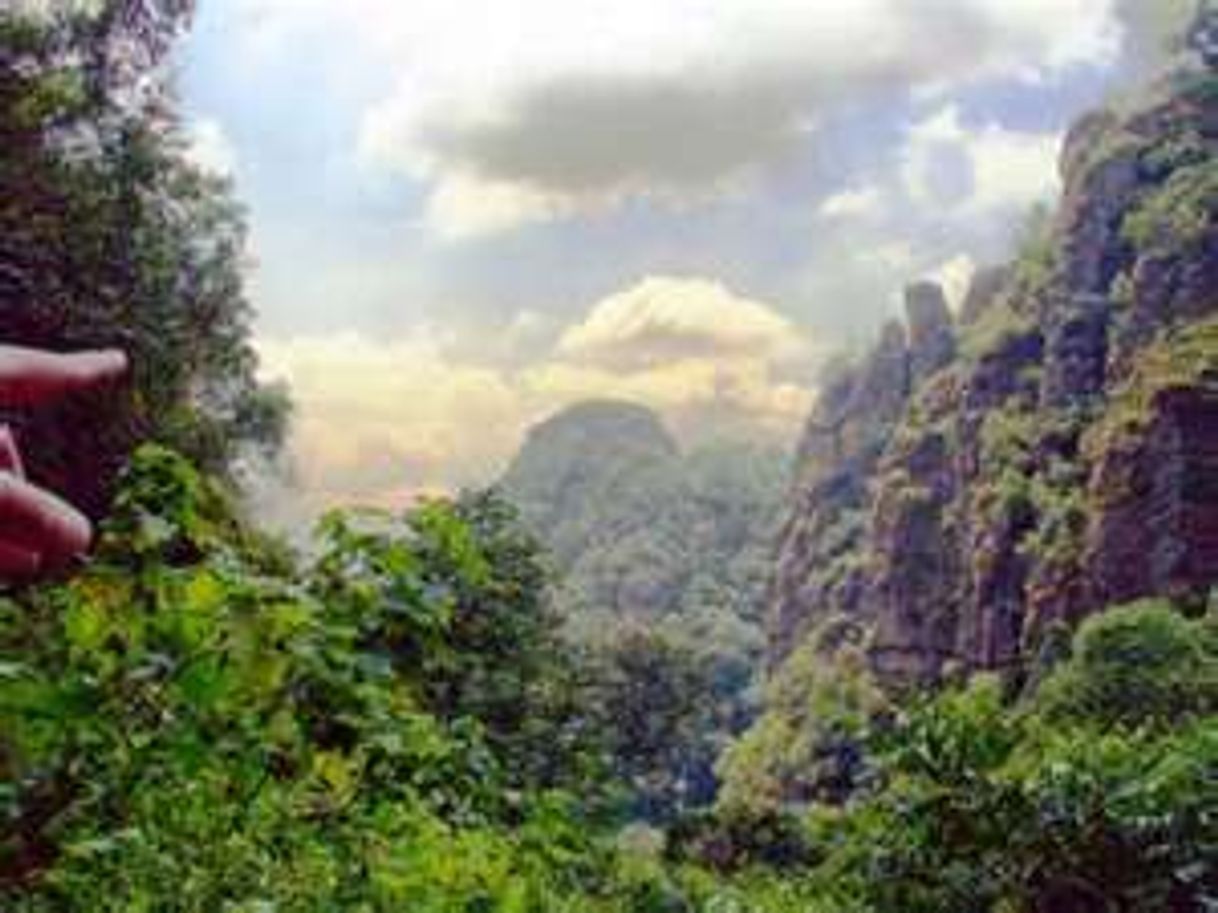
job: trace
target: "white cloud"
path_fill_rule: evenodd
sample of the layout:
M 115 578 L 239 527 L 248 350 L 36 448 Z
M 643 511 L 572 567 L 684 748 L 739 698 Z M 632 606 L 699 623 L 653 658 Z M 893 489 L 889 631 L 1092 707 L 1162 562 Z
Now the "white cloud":
M 948 305 L 954 312 L 958 312 L 968 291 L 977 267 L 976 263 L 969 255 L 961 253 L 945 261 L 927 273 L 924 277 L 939 284 L 943 290 Z
M 1021 211 L 1038 202 L 1050 199 L 1058 190 L 1056 162 L 1061 143 L 1061 134 L 1011 131 L 992 123 L 981 127 L 967 127 L 961 123 L 960 112 L 954 105 L 947 105 L 910 128 L 902 155 L 902 176 L 906 191 L 919 204 L 969 216 L 1004 211 Z
M 340 4 L 356 40 L 381 55 L 395 73 L 396 87 L 365 114 L 359 146 L 367 164 L 403 173 L 431 188 L 430 222 L 443 236 L 460 238 L 609 207 L 633 196 L 682 201 L 739 185 L 799 148 L 826 110 L 874 92 L 941 89 L 996 75 L 1044 79 L 1072 65 L 1111 62 L 1120 38 L 1112 0 L 851 0 L 675 0 L 657 5 L 648 0 L 534 0 L 525 7 L 489 0 L 345 0 Z M 290 15 L 285 0 L 243 0 L 263 8 L 262 17 Z M 308 0 L 306 10 L 339 6 L 339 0 Z
M 289 381 L 296 406 L 291 448 L 301 471 L 300 485 L 315 503 L 326 505 L 354 500 L 383 504 L 401 502 L 415 492 L 450 487 L 486 474 L 489 463 L 503 458 L 515 445 L 522 402 L 507 377 L 496 370 L 448 359 L 436 339 L 422 332 L 406 338 L 384 341 L 350 333 L 261 340 L 258 346 L 265 376 Z
M 236 150 L 220 122 L 212 118 L 197 118 L 189 123 L 186 128 L 188 141 L 187 156 L 199 167 L 214 174 L 229 176 L 234 172 L 237 162 Z
M 720 283 L 699 278 L 649 277 L 624 291 L 605 298 L 591 309 L 585 320 L 567 330 L 559 340 L 558 353 L 570 359 L 611 366 L 648 366 L 702 358 L 777 358 L 786 356 L 802 338 L 793 325 L 767 305 L 735 295 Z
M 426 223 L 444 240 L 457 241 L 493 234 L 527 224 L 550 221 L 570 215 L 573 209 L 572 202 L 567 197 L 508 182 L 489 182 L 467 174 L 455 173 L 441 176 L 427 202 Z
M 906 273 L 913 268 L 917 258 L 912 244 L 907 239 L 892 239 L 869 246 L 860 248 L 858 255 L 869 263 L 878 264 L 886 272 L 896 274 Z
M 551 351 L 521 370 L 479 362 L 456 353 L 433 334 L 420 332 L 402 339 L 381 341 L 353 333 L 263 340 L 258 344 L 265 375 L 290 382 L 297 408 L 291 445 L 307 501 L 316 508 L 354 502 L 399 505 L 420 492 L 490 481 L 511 456 L 529 424 L 580 399 L 610 397 L 633 400 L 657 409 L 679 433 L 711 433 L 723 427 L 746 427 L 754 434 L 787 436 L 799 427 L 810 401 L 809 389 L 784 377 L 784 369 L 796 356 L 810 361 L 814 350 L 801 332 L 764 305 L 737 296 L 706 279 L 655 277 L 592 305 L 583 320 L 568 328 Z M 537 316 L 524 311 L 511 326 L 525 333 L 537 325 Z
M 870 217 L 880 211 L 883 203 L 883 191 L 877 186 L 864 186 L 841 191 L 825 199 L 817 211 L 821 217 L 832 219 L 848 219 Z

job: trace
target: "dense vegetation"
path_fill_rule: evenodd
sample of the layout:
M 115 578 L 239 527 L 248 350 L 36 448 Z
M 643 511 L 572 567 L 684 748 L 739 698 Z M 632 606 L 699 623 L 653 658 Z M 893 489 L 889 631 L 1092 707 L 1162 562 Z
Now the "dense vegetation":
M 663 910 L 736 908 L 762 910 L 1202 910 L 1215 901 L 1218 628 L 1211 617 L 1191 621 L 1166 604 L 1144 604 L 1105 614 L 1082 626 L 1072 652 L 1013 704 L 988 680 L 902 710 L 821 687 L 814 712 L 853 715 L 858 751 L 852 775 L 799 815 L 738 784 L 716 814 L 687 816 L 672 829 L 665 854 L 612 839 L 624 810 L 604 769 L 603 704 L 555 641 L 538 550 L 506 506 L 490 494 L 424 505 L 403 516 L 333 515 L 320 524 L 317 557 L 301 565 L 233 520 L 223 494 L 172 452 L 150 446 L 132 461 L 93 565 L 71 581 L 13 593 L 3 604 L 0 667 L 0 765 L 5 836 L 0 857 L 8 910 Z
M 586 453 L 515 469 L 507 481 L 524 515 L 494 491 L 426 502 L 398 515 L 369 511 L 327 515 L 300 556 L 244 520 L 231 467 L 245 444 L 273 451 L 286 415 L 283 398 L 256 385 L 240 279 L 241 219 L 225 185 L 188 165 L 160 71 L 188 4 L 110 0 L 47 20 L 0 16 L 0 283 L 6 339 L 58 348 L 117 343 L 131 351 L 137 376 L 113 401 L 76 402 L 28 427 L 32 469 L 104 515 L 95 556 L 72 576 L 0 594 L 0 907 L 19 913 L 120 911 L 554 913 L 1207 913 L 1218 908 L 1218 608 L 1213 600 L 1157 598 L 1106 608 L 1080 624 L 1046 623 L 1028 660 L 1000 677 L 946 670 L 938 690 L 900 691 L 875 678 L 866 628 L 836 614 L 823 620 L 765 684 L 764 713 L 724 751 L 724 741 L 753 713 L 748 689 L 759 666 L 759 566 L 778 486 L 769 457 L 722 449 L 682 456 L 647 414 L 610 407 L 611 419 L 639 433 L 609 436 L 622 450 L 590 468 Z M 998 519 L 1037 508 L 1028 545 L 1071 563 L 1088 509 L 1072 476 L 1020 471 L 1048 428 L 1029 410 L 993 410 L 977 434 L 989 478 L 980 507 Z M 1148 401 L 1214 373 L 1214 323 L 1185 314 L 1181 326 L 1146 347 L 1081 448 L 1104 451 L 1145 430 Z M 1213 163 L 1184 146 L 1172 154 L 1171 178 L 1115 229 L 1132 245 L 1203 248 L 1213 223 Z M 965 357 L 980 359 L 1030 327 L 1014 300 L 978 325 Z M 1039 295 L 1057 254 L 1052 234 L 1034 236 L 1015 270 L 1019 296 Z M 847 512 L 828 540 L 831 571 L 859 539 L 860 511 Z
M 47 4 L 47 15 L 0 13 L 0 318 L 6 342 L 60 350 L 115 346 L 128 351 L 134 370 L 129 384 L 103 397 L 80 398 L 21 421 L 22 444 L 36 479 L 73 499 L 96 518 L 104 511 L 110 485 L 135 441 L 151 438 L 170 442 L 209 469 L 229 471 L 240 457 L 273 454 L 282 439 L 288 409 L 285 391 L 260 386 L 255 379 L 256 360 L 249 341 L 250 308 L 242 287 L 246 264 L 244 216 L 226 180 L 194 166 L 166 77 L 167 55 L 190 16 L 190 0 L 114 0 L 100 4 Z
M 501 489 L 521 510 L 522 520 L 547 547 L 556 574 L 555 611 L 564 619 L 566 639 L 587 654 L 611 712 L 605 717 L 618 773 L 632 784 L 636 811 L 649 820 L 664 821 L 680 810 L 709 803 L 715 794 L 714 762 L 727 743 L 754 717 L 764 641 L 764 599 L 788 458 L 779 448 L 731 440 L 708 441 L 684 450 L 650 409 L 626 402 L 588 401 L 566 408 L 534 428 L 502 480 Z
M 644 407 L 623 402 L 591 401 L 570 406 L 529 431 L 528 439 L 500 484 L 551 551 L 563 585 L 559 597 L 566 612 L 590 627 L 627 617 L 652 621 L 668 616 L 719 615 L 754 625 L 759 624 L 777 509 L 783 494 L 788 458 L 781 448 L 728 440 L 706 442 L 688 449 L 681 448 L 654 413 Z

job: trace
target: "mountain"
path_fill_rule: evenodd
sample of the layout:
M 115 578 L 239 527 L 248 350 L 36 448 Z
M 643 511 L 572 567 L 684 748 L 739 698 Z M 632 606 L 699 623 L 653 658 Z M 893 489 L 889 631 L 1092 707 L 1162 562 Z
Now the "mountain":
M 530 526 L 548 543 L 561 567 L 568 568 L 606 532 L 598 526 L 600 511 L 628 500 L 634 506 L 639 489 L 655 487 L 641 481 L 646 477 L 665 473 L 678 455 L 678 445 L 654 413 L 640 405 L 596 399 L 571 406 L 530 429 L 524 443 L 500 483 L 520 508 Z
M 525 521 L 551 550 L 562 580 L 560 600 L 567 615 L 652 620 L 668 615 L 701 613 L 719 608 L 755 627 L 760 624 L 762 600 L 786 466 L 782 452 L 734 442 L 708 444 L 684 453 L 656 415 L 642 406 L 623 402 L 591 401 L 571 406 L 533 428 L 502 480 L 502 489 L 520 508 Z
M 951 314 L 938 287 L 923 282 L 906 290 L 906 320 L 887 326 L 868 357 L 827 379 L 799 444 L 796 477 L 769 598 L 769 665 L 775 670 L 802 644 L 858 644 L 881 680 L 900 685 L 928 683 L 965 671 L 1004 670 L 1017 682 L 1081 619 L 1106 607 L 1150 596 L 1169 597 L 1185 607 L 1204 607 L 1218 577 L 1218 75 L 1203 66 L 1165 79 L 1132 110 L 1092 113 L 1070 130 L 1060 157 L 1063 197 L 1056 213 L 1032 229 L 1014 263 L 979 273 L 959 314 Z
M 583 657 L 584 674 L 592 678 L 616 774 L 630 785 L 632 814 L 652 822 L 669 821 L 683 809 L 711 802 L 715 792 L 714 762 L 724 745 L 752 721 L 757 704 L 755 685 L 765 646 L 763 607 L 789 459 L 782 451 L 731 441 L 708 443 L 684 452 L 652 411 L 628 402 L 599 401 L 576 404 L 534 427 L 500 485 L 519 507 L 525 524 L 547 546 L 558 574 L 552 593 L 568 639 Z

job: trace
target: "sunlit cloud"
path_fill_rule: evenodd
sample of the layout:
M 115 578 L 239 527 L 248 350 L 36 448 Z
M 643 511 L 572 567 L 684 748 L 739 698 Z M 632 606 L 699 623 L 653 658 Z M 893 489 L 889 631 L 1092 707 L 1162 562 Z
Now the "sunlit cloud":
M 746 430 L 753 434 L 785 441 L 799 424 L 810 402 L 810 391 L 784 373 L 784 363 L 798 353 L 810 360 L 817 350 L 801 332 L 767 306 L 736 296 L 717 283 L 697 278 L 653 277 L 589 307 L 584 319 L 568 328 L 550 354 L 521 369 L 483 364 L 461 356 L 435 335 L 421 332 L 408 338 L 383 342 L 354 333 L 261 341 L 259 348 L 266 375 L 290 381 L 297 407 L 292 446 L 301 489 L 318 506 L 357 502 L 396 505 L 419 493 L 490 482 L 510 458 L 528 426 L 568 404 L 591 398 L 621 398 L 656 408 L 677 432 L 689 436 Z M 624 347 L 634 347 L 647 357 L 629 358 Z M 517 322 L 523 327 L 535 320 L 526 313 Z
M 873 216 L 880 212 L 884 203 L 884 193 L 878 186 L 865 186 L 843 190 L 834 194 L 823 201 L 818 210 L 819 216 L 829 219 L 853 219 Z
M 782 359 L 799 350 L 802 339 L 792 323 L 767 305 L 735 295 L 721 284 L 701 278 L 651 277 L 594 305 L 584 320 L 568 329 L 559 340 L 558 353 L 569 359 L 621 369 L 669 364 L 679 361 L 720 358 Z

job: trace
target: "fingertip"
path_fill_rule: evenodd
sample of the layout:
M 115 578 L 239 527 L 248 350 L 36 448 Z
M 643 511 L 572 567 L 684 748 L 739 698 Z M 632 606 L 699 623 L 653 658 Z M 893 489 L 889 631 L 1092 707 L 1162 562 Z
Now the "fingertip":
M 11 539 L 16 532 L 20 532 L 19 541 L 30 550 L 37 550 L 45 563 L 57 564 L 71 556 L 87 552 L 92 540 L 92 525 L 86 517 L 69 504 L 49 492 L 32 485 L 8 471 L 0 471 L 0 534 Z
M 125 374 L 129 368 L 129 359 L 124 351 L 114 348 L 101 350 L 98 354 L 99 361 L 106 376 L 115 377 Z
M 55 544 L 59 553 L 65 561 L 87 552 L 92 544 L 93 536 L 92 524 L 84 515 L 65 502 L 57 500 L 57 515 L 53 524 L 58 528 L 58 540 Z
M 69 356 L 76 364 L 82 382 L 89 384 L 114 379 L 125 374 L 129 366 L 128 358 L 124 352 L 118 349 L 104 349 L 92 351 L 76 353 Z

